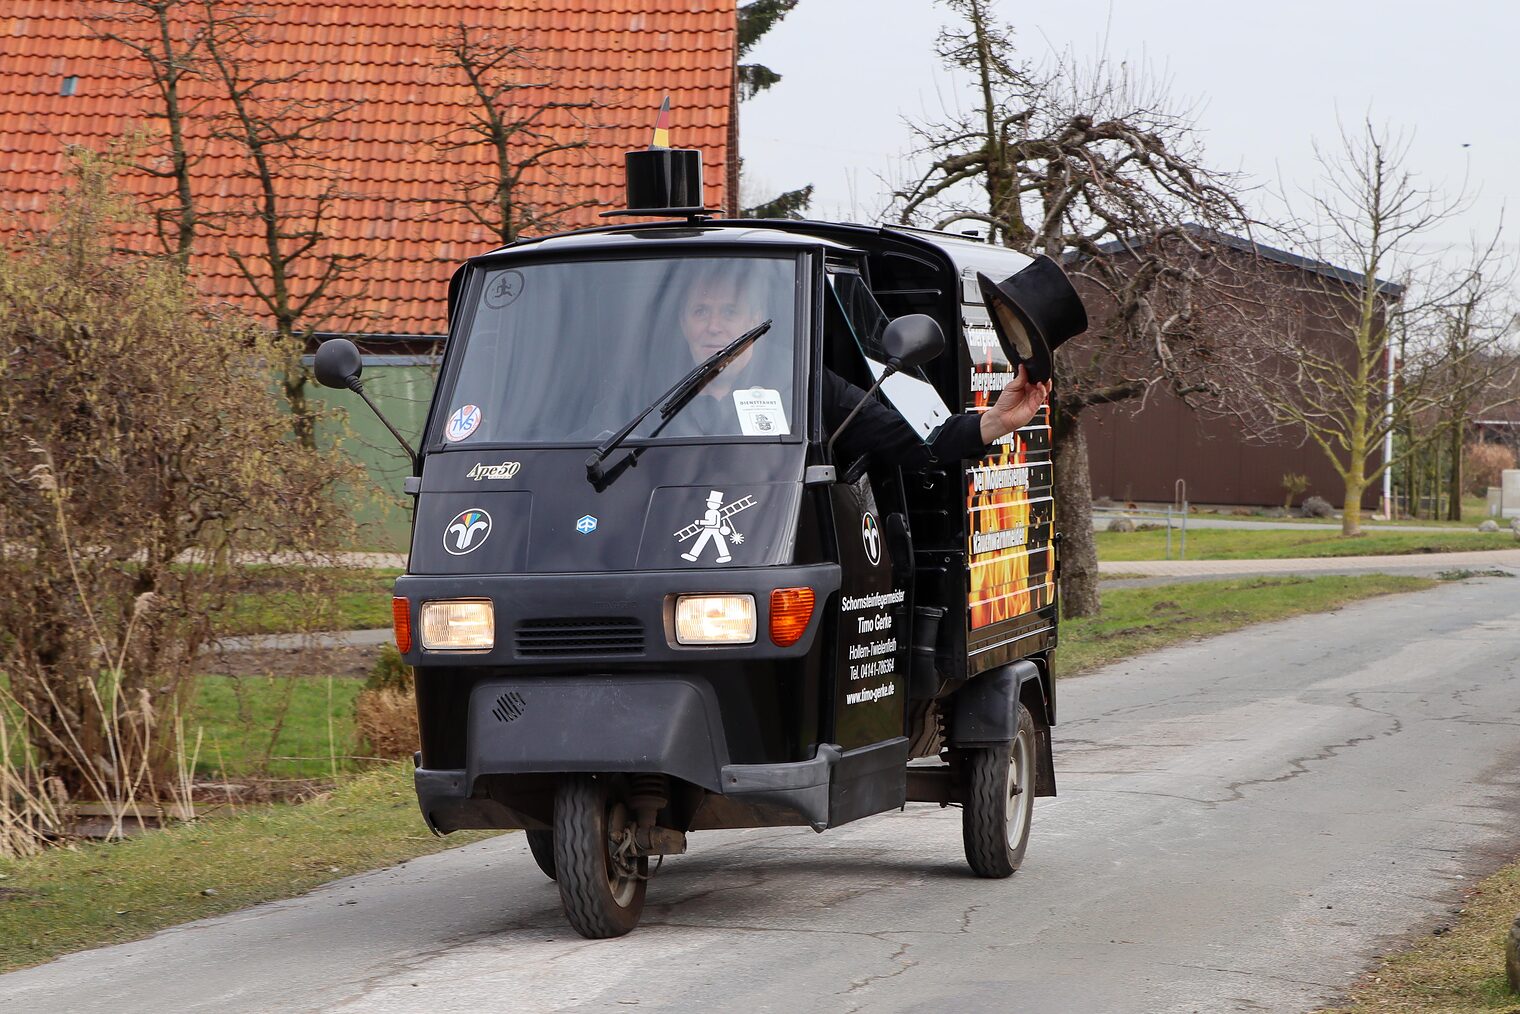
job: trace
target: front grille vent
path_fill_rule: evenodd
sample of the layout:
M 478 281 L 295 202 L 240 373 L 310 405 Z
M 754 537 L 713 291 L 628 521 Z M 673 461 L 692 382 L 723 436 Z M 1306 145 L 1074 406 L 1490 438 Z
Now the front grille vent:
M 498 699 L 492 709 L 492 713 L 500 722 L 509 723 L 522 716 L 525 711 L 525 702 L 521 695 L 515 692 L 508 691 L 502 694 Z
M 518 657 L 595 656 L 636 655 L 644 651 L 644 632 L 641 622 L 635 618 L 615 617 L 611 618 L 570 618 L 527 620 L 520 623 L 515 631 Z

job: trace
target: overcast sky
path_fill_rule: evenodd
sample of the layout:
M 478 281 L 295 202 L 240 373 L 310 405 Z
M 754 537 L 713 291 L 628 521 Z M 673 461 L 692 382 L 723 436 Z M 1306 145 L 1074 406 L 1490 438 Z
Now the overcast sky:
M 1409 166 L 1454 192 L 1465 182 L 1476 198 L 1461 219 L 1447 226 L 1435 242 L 1464 245 L 1472 230 L 1490 230 L 1504 211 L 1510 248 L 1520 236 L 1520 53 L 1520 4 L 1510 0 L 1457 0 L 1439 5 L 1408 0 L 1274 0 L 1268 4 L 1193 0 L 1063 0 L 1041 4 L 994 0 L 1001 19 L 1015 25 L 1022 54 L 1037 59 L 1068 48 L 1085 60 L 1105 52 L 1111 59 L 1142 62 L 1169 81 L 1179 105 L 1193 105 L 1206 150 L 1216 166 L 1246 172 L 1265 188 L 1299 190 L 1319 174 L 1311 143 L 1336 141 L 1337 117 L 1354 125 L 1367 113 L 1413 134 Z M 887 204 L 890 181 L 902 178 L 912 141 L 903 118 L 936 117 L 947 103 L 966 101 L 967 91 L 933 56 L 933 39 L 950 14 L 932 0 L 801 0 L 796 10 L 764 38 L 751 57 L 784 75 L 780 83 L 741 107 L 741 143 L 749 200 L 809 183 L 816 185 L 812 217 L 874 220 Z M 1263 213 L 1275 211 L 1266 195 L 1256 198 Z

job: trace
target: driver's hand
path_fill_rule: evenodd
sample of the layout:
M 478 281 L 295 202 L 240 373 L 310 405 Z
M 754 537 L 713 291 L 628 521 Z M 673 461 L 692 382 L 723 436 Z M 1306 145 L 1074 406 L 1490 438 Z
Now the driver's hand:
M 1024 365 L 1020 364 L 1014 379 L 1005 386 L 994 404 L 983 413 L 980 422 L 981 438 L 987 444 L 1028 424 L 1047 400 L 1051 387 L 1050 382 L 1030 382 Z

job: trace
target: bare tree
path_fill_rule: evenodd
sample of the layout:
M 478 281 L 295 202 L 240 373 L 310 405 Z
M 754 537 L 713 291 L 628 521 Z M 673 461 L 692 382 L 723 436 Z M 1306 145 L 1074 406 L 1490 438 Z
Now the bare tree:
M 130 159 L 133 169 L 170 183 L 172 189 L 166 200 L 154 200 L 152 212 L 159 241 L 183 273 L 188 270 L 201 217 L 197 207 L 191 172 L 201 156 L 191 150 L 190 125 L 201 104 L 186 94 L 186 83 L 203 72 L 204 36 L 201 23 L 194 16 L 195 0 L 111 0 L 108 7 L 96 9 L 84 21 L 96 36 L 122 45 L 131 53 L 156 101 L 149 115 L 164 122 L 164 135 L 161 151 L 150 150 L 145 158 Z
M 255 224 L 254 252 L 245 253 L 230 241 L 226 250 L 255 299 L 265 307 L 289 356 L 282 385 L 294 418 L 294 432 L 305 446 L 313 446 L 315 419 L 305 397 L 306 375 L 298 361 L 311 335 L 351 305 L 359 293 L 337 291 L 336 282 L 363 266 L 364 254 L 339 252 L 332 247 L 331 215 L 344 193 L 333 173 L 319 164 L 328 129 L 358 104 L 303 97 L 294 85 L 308 72 L 305 67 L 282 75 L 256 72 L 258 50 L 264 44 L 257 31 L 264 18 L 222 0 L 199 0 L 208 75 L 218 87 L 217 100 L 226 102 L 226 115 L 217 122 L 213 136 L 228 143 L 243 157 L 254 192 L 246 218 Z
M 535 58 L 535 51 L 498 32 L 470 28 L 462 23 L 444 34 L 435 44 L 441 66 L 460 75 L 476 102 L 469 119 L 434 142 L 440 151 L 460 151 L 483 147 L 490 151 L 490 170 L 461 184 L 457 196 L 444 197 L 440 203 L 445 212 L 485 226 L 502 243 L 512 243 L 523 231 L 552 231 L 567 212 L 596 203 L 589 200 L 558 204 L 544 198 L 552 193 L 552 157 L 588 146 L 585 123 L 566 137 L 545 123 L 562 110 L 574 114 L 593 108 L 593 102 L 553 100 L 554 82 Z M 524 184 L 535 174 L 538 178 L 530 191 Z
M 1489 245 L 1476 251 L 1453 285 L 1446 286 L 1451 296 L 1435 310 L 1440 357 L 1437 367 L 1440 379 L 1436 389 L 1450 461 L 1448 476 L 1448 520 L 1462 521 L 1462 500 L 1466 483 L 1463 472 L 1466 438 L 1471 418 L 1520 402 L 1520 364 L 1507 344 L 1514 336 L 1517 320 L 1513 297 L 1515 266 L 1498 255 L 1498 232 Z
M 1172 109 L 1165 87 L 1102 61 L 1084 70 L 1068 55 L 1043 68 L 1016 60 L 1012 31 L 994 21 L 989 0 L 945 0 L 962 24 L 941 32 L 936 48 L 948 66 L 970 72 L 977 87 L 973 109 L 939 124 L 915 124 L 929 167 L 896 195 L 903 223 L 928 218 L 938 229 L 970 221 L 984 226 L 989 241 L 1065 261 L 1089 299 L 1090 336 L 1060 349 L 1052 410 L 1058 501 L 1064 524 L 1062 606 L 1069 615 L 1091 615 L 1099 609 L 1096 550 L 1092 537 L 1090 479 L 1080 417 L 1088 407 L 1139 399 L 1158 384 L 1195 403 L 1221 402 L 1249 364 L 1221 347 L 1224 332 L 1246 339 L 1252 330 L 1222 328 L 1217 317 L 1241 315 L 1243 286 L 1226 293 L 1238 271 L 1217 271 L 1210 230 L 1241 230 L 1247 219 L 1236 196 L 1238 180 L 1206 166 L 1189 117 Z
M 1463 196 L 1451 197 L 1423 183 L 1407 165 L 1409 139 L 1365 120 L 1353 131 L 1342 129 L 1336 150 L 1318 150 L 1324 176 L 1309 198 L 1310 212 L 1303 239 L 1324 260 L 1342 264 L 1357 281 L 1352 286 L 1323 282 L 1311 295 L 1330 324 L 1315 341 L 1301 341 L 1302 332 L 1288 331 L 1276 361 L 1288 367 L 1262 378 L 1274 394 L 1265 400 L 1277 422 L 1304 434 L 1331 462 L 1343 486 L 1342 535 L 1360 535 L 1363 494 L 1389 470 L 1447 434 L 1460 453 L 1465 413 L 1503 364 L 1492 354 L 1507 328 L 1508 319 L 1492 320 L 1496 292 L 1508 285 L 1497 257 L 1498 237 L 1452 277 L 1439 277 L 1436 254 L 1420 247 L 1430 233 L 1465 208 Z M 1407 434 L 1390 455 L 1384 448 L 1391 434 Z M 1445 420 L 1445 425 L 1410 425 L 1423 418 Z

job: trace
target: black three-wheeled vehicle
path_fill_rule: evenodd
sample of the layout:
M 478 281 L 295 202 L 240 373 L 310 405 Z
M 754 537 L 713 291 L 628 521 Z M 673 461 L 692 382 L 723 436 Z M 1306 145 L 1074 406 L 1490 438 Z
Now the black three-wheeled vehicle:
M 541 869 L 558 882 L 568 921 L 588 938 L 623 934 L 638 922 L 653 856 L 683 853 L 692 830 L 804 824 L 820 831 L 919 801 L 962 807 L 965 856 L 977 876 L 1006 877 L 1021 865 L 1035 797 L 1056 792 L 1049 737 L 1055 713 L 1056 567 L 1050 444 L 1044 411 L 980 460 L 939 460 L 910 472 L 870 455 L 835 461 L 821 403 L 827 372 L 890 401 L 926 437 L 947 413 L 984 408 L 1010 378 L 1009 353 L 998 340 L 974 275 L 1011 276 L 1032 263 L 1025 255 L 945 233 L 812 222 L 716 220 L 700 210 L 694 152 L 630 153 L 631 170 L 657 158 L 654 194 L 629 192 L 637 214 L 671 220 L 590 229 L 518 243 L 469 260 L 450 283 L 450 333 L 413 480 L 416 505 L 409 567 L 394 589 L 398 646 L 415 672 L 421 739 L 415 781 L 422 812 L 431 829 L 521 828 Z M 357 351 L 338 339 L 318 349 L 319 380 L 359 389 Z

